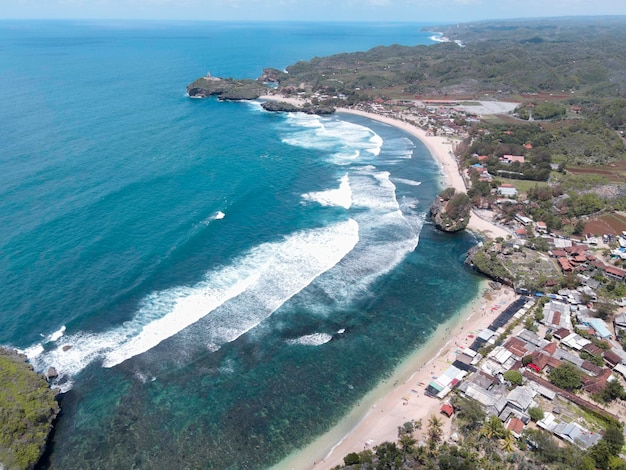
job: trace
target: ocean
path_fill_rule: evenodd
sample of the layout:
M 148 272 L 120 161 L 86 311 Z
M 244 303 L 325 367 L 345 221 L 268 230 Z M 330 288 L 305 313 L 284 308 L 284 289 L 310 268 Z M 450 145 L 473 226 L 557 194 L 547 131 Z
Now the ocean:
M 175 468 L 266 469 L 328 430 L 411 353 L 425 344 L 438 325 L 452 317 L 478 294 L 479 278 L 463 266 L 464 253 L 477 241 L 471 234 L 442 235 L 428 221 L 427 209 L 441 187 L 441 171 L 421 142 L 394 127 L 344 113 L 326 117 L 264 112 L 258 102 L 224 102 L 189 99 L 184 86 L 209 70 L 213 76 L 257 78 L 265 67 L 283 68 L 299 60 L 393 44 L 432 44 L 421 24 L 1 21 L 0 26 L 0 103 L 0 344 L 21 349 L 40 373 L 56 367 L 63 409 L 41 468 Z

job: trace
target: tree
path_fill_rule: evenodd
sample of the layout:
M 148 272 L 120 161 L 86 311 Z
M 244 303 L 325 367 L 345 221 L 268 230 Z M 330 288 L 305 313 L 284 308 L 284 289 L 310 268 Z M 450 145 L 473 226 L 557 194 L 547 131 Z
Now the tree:
M 574 234 L 578 235 L 582 235 L 584 231 L 585 225 L 585 224 L 584 220 L 580 219 L 578 219 L 575 224 L 574 227 Z
M 486 416 L 485 412 L 477 401 L 455 396 L 452 401 L 453 406 L 455 410 L 456 417 L 459 423 L 460 430 L 465 433 L 479 428 Z
M 535 319 L 531 316 L 527 316 L 524 323 L 524 326 L 527 330 L 535 332 L 538 331 L 538 327 L 535 323 Z
M 611 316 L 612 316 L 618 306 L 614 306 L 616 305 L 605 303 L 596 303 L 595 307 L 596 311 L 596 316 L 601 319 L 605 320 Z
M 525 367 L 529 365 L 529 364 L 533 362 L 533 356 L 530 354 L 523 356 L 522 361 L 523 366 Z
M 544 417 L 544 413 L 542 409 L 537 407 L 533 407 L 528 410 L 528 413 L 532 420 L 536 422 L 542 420 Z
M 376 455 L 378 458 L 378 464 L 377 468 L 390 469 L 395 468 L 399 468 L 402 464 L 402 455 L 397 447 L 395 443 L 388 442 L 384 442 L 376 447 L 375 450 Z
M 607 442 L 601 439 L 597 444 L 592 447 L 589 452 L 590 456 L 594 459 L 596 466 L 603 470 L 607 470 L 611 453 L 610 448 Z
M 413 447 L 417 442 L 415 438 L 410 434 L 406 433 L 399 437 L 398 442 L 402 450 L 403 454 L 403 460 L 407 459 L 405 454 L 413 452 Z
M 504 373 L 504 379 L 512 384 L 517 386 L 522 385 L 523 381 L 523 377 L 521 373 L 519 371 L 515 370 L 509 370 Z
M 354 452 L 345 455 L 344 458 L 344 464 L 347 466 L 355 465 L 360 463 L 360 458 L 358 454 Z
M 511 432 L 511 431 L 507 429 L 504 434 L 502 445 L 501 447 L 503 451 L 507 452 L 511 452 L 515 449 L 514 445 L 515 441 L 514 437 Z
M 503 425 L 501 420 L 496 416 L 490 416 L 481 429 L 481 435 L 487 438 L 487 439 L 500 438 L 504 437 L 505 433 L 505 429 Z
M 609 448 L 610 453 L 615 456 L 619 455 L 624 444 L 624 438 L 622 430 L 618 426 L 610 425 L 605 430 L 602 440 L 606 442 Z
M 436 415 L 432 415 L 429 419 L 427 431 L 429 442 L 429 446 L 431 449 L 436 448 L 441 440 L 443 432 L 443 424 L 441 420 Z
M 576 366 L 568 362 L 564 362 L 557 367 L 552 369 L 549 374 L 549 378 L 552 383 L 558 387 L 562 388 L 569 391 L 572 391 L 581 387 L 582 383 L 581 378 L 581 374 Z

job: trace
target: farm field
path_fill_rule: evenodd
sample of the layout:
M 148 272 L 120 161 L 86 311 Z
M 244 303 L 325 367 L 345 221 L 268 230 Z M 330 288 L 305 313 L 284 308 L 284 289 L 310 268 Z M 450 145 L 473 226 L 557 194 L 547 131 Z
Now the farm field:
M 626 231 L 626 214 L 615 212 L 616 213 L 606 214 L 596 219 L 587 222 L 584 229 L 584 233 L 587 233 L 600 236 L 604 234 L 621 235 L 622 231 Z
M 603 177 L 609 182 L 616 183 L 624 183 L 626 180 L 626 162 L 616 162 L 603 166 L 586 166 L 584 165 L 567 167 L 567 171 L 575 175 L 595 175 Z

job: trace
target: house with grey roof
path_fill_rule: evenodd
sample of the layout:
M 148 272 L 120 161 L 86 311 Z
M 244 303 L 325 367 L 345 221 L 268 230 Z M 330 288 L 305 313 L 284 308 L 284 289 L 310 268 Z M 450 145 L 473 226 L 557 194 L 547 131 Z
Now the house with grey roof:
M 553 414 L 549 413 L 543 419 L 537 422 L 537 425 L 541 428 L 553 433 L 562 439 L 573 444 L 574 444 L 583 449 L 588 449 L 597 443 L 603 436 L 599 433 L 595 433 L 584 428 L 576 423 L 568 423 L 557 420 Z
M 623 313 L 616 315 L 613 320 L 614 327 L 616 332 L 623 329 L 626 330 L 626 313 Z
M 564 328 L 571 330 L 572 328 L 570 310 L 570 306 L 566 303 L 552 300 L 544 305 L 543 312 L 544 318 L 540 321 L 547 326 L 555 329 Z

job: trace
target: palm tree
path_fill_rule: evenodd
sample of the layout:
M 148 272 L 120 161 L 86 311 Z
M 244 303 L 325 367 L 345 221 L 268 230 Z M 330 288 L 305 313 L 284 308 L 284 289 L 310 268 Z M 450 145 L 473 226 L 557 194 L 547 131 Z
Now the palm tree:
M 437 446 L 441 440 L 443 432 L 443 424 L 442 420 L 435 415 L 432 415 L 429 419 L 427 433 L 429 440 L 429 445 L 432 449 Z
M 505 430 L 503 424 L 497 416 L 491 416 L 484 424 L 480 431 L 481 435 L 489 439 L 500 438 L 504 436 L 504 432 Z
M 515 440 L 513 435 L 510 430 L 506 429 L 504 433 L 503 441 L 501 447 L 504 452 L 509 452 L 507 453 L 513 452 L 515 448 L 514 443 L 515 445 Z
M 405 433 L 400 436 L 398 441 L 403 453 L 403 461 L 406 461 L 406 453 L 412 453 L 414 449 L 413 447 L 417 442 L 415 438 L 409 433 Z

